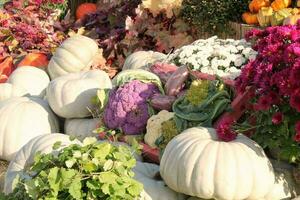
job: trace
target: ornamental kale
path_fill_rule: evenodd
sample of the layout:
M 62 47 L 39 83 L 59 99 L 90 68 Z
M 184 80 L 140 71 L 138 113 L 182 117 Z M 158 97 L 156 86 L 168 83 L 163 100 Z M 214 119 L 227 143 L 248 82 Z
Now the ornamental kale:
M 140 134 L 145 130 L 147 123 L 148 118 L 149 120 L 150 115 L 148 111 L 149 106 L 148 101 L 154 94 L 159 94 L 159 90 L 156 85 L 150 83 L 146 84 L 141 82 L 137 80 L 134 80 L 122 86 L 111 91 L 108 104 L 104 112 L 104 122 L 107 127 L 111 129 L 119 129 L 126 134 Z

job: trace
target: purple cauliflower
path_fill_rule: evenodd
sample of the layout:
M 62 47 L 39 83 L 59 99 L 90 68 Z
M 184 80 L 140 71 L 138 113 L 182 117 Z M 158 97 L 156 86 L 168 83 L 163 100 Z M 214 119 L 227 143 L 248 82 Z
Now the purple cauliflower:
M 137 80 L 134 80 L 116 89 L 114 89 L 110 92 L 109 101 L 104 112 L 104 122 L 107 127 L 111 129 L 120 129 L 126 134 L 130 135 L 141 134 L 145 130 L 149 117 L 148 109 L 148 105 L 147 101 L 154 95 L 160 93 L 156 85 L 149 83 L 143 83 Z

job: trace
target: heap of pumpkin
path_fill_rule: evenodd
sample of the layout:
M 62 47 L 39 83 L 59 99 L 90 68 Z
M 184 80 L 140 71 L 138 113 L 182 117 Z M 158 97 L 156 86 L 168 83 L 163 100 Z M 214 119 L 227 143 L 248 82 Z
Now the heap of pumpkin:
M 299 9 L 300 5 L 300 1 L 284 0 L 252 0 L 249 4 L 249 8 L 250 12 L 243 13 L 242 18 L 244 22 L 250 25 L 258 25 L 261 27 L 275 26 L 282 25 L 286 25 L 290 24 L 295 25 L 300 18 L 300 11 Z
M 102 125 L 102 117 L 106 126 L 116 131 L 121 128 L 128 135 L 135 134 L 143 127 L 147 125 L 147 133 L 144 139 L 146 143 L 154 147 L 158 145 L 164 149 L 160 162 L 160 166 L 142 162 L 141 158 L 137 157 L 137 165 L 134 170 L 136 179 L 142 183 L 147 196 L 141 199 L 152 200 L 199 199 L 262 199 L 273 200 L 292 197 L 294 190 L 293 186 L 284 175 L 277 173 L 259 145 L 244 135 L 240 135 L 228 142 L 223 141 L 212 126 L 213 122 L 227 109 L 232 99 L 230 89 L 220 80 L 209 80 L 191 72 L 185 67 L 179 67 L 164 63 L 166 55 L 155 52 L 137 52 L 128 57 L 122 71 L 111 81 L 107 73 L 100 70 L 90 70 L 90 66 L 98 52 L 98 45 L 89 38 L 77 35 L 68 39 L 57 49 L 46 68 L 39 68 L 31 66 L 20 66 L 13 71 L 6 82 L 0 84 L 0 158 L 11 162 L 6 175 L 5 186 L 5 194 L 13 191 L 13 182 L 16 177 L 24 174 L 26 169 L 32 164 L 34 155 L 39 151 L 46 153 L 51 152 L 51 147 L 55 142 L 59 141 L 65 146 L 72 144 L 66 135 L 72 135 L 82 139 L 92 135 L 94 129 Z M 170 130 L 179 123 L 182 127 L 175 132 L 165 132 L 159 145 L 154 143 L 161 136 L 161 129 Z M 123 115 L 128 112 L 126 105 L 137 109 L 129 115 Z M 96 107 L 91 100 L 97 94 L 98 98 Z M 163 180 L 156 180 L 155 176 L 159 171 Z M 93 118 L 91 111 L 97 111 L 95 116 L 100 118 Z M 137 123 L 137 119 L 143 121 L 143 123 Z M 207 94 L 212 99 L 207 99 Z M 131 91 L 129 95 L 125 92 Z M 64 126 L 64 131 L 60 126 Z M 60 132 L 65 134 L 56 134 Z

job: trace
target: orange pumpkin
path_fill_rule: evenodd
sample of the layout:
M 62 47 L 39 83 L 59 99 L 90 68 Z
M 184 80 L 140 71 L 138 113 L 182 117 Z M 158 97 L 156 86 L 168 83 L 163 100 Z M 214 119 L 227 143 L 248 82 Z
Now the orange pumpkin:
M 85 15 L 95 12 L 97 9 L 97 5 L 94 3 L 84 3 L 80 5 L 79 5 L 76 11 L 76 18 L 78 19 L 82 19 Z
M 43 68 L 48 66 L 49 61 L 46 55 L 42 53 L 28 53 L 23 59 L 17 66 L 17 67 L 28 66 L 40 67 Z
M 254 25 L 259 23 L 258 22 L 257 14 L 252 13 L 248 12 L 244 12 L 246 13 L 243 13 L 242 18 L 244 22 L 250 25 Z
M 259 11 L 262 7 L 266 7 L 270 6 L 270 0 L 252 0 L 249 5 L 249 8 L 250 12 L 255 13 L 259 12 Z
M 0 75 L 4 75 L 8 76 L 12 73 L 14 66 L 13 62 L 13 58 L 10 56 L 11 57 L 7 57 L 1 64 L 0 62 Z
M 292 1 L 293 0 L 276 0 L 272 2 L 271 7 L 272 7 L 274 11 L 278 11 L 284 8 L 287 8 L 291 5 Z

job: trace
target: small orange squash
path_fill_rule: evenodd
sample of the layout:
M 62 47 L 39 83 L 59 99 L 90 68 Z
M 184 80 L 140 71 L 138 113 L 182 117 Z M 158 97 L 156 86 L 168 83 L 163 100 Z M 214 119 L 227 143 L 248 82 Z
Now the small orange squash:
M 270 6 L 270 0 L 252 0 L 249 5 L 249 8 L 250 12 L 255 13 L 259 12 L 259 11 L 262 7 L 266 7 Z
M 0 83 L 5 83 L 8 79 L 9 78 L 5 75 L 0 75 Z
M 287 8 L 291 5 L 292 1 L 293 0 L 276 0 L 272 2 L 271 7 L 272 7 L 274 11 L 278 11 L 284 8 Z
M 23 59 L 17 66 L 18 67 L 27 66 L 31 66 L 43 68 L 47 67 L 49 61 L 46 55 L 42 53 L 28 53 Z
M 12 73 L 14 66 L 13 62 L 13 58 L 10 56 L 11 57 L 7 57 L 1 64 L 0 62 L 0 75 L 4 75 L 8 76 Z
M 244 22 L 250 25 L 254 25 L 259 23 L 258 22 L 257 14 L 254 14 L 249 12 L 245 12 L 244 14 L 243 12 L 242 18 Z
M 97 5 L 94 3 L 84 3 L 80 5 L 79 5 L 76 11 L 76 19 L 81 19 L 86 15 L 96 11 L 97 9 Z

